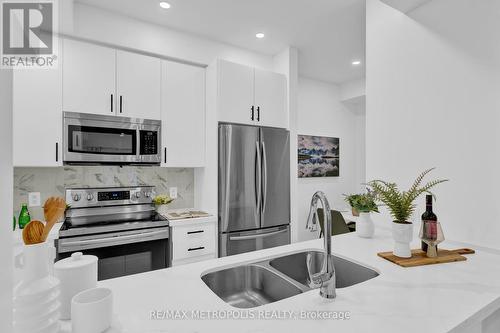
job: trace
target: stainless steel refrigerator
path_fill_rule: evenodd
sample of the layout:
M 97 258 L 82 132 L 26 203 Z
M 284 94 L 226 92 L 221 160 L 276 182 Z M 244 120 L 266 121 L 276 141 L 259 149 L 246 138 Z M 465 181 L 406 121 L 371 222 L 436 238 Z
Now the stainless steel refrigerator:
M 283 129 L 227 124 L 219 124 L 219 177 L 218 181 L 219 235 L 219 256 L 225 256 L 288 244 L 290 243 L 290 136 L 288 131 Z

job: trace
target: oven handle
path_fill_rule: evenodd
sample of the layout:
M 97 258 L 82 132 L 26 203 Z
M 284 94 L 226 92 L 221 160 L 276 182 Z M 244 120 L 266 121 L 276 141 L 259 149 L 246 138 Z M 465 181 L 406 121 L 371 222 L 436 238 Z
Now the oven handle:
M 59 248 L 58 252 L 65 252 L 74 251 L 80 249 L 94 248 L 98 248 L 132 243 L 135 241 L 145 241 L 157 239 L 168 238 L 169 234 L 168 230 L 162 230 L 160 231 L 156 231 L 129 235 L 109 237 L 104 238 L 84 240 L 74 241 L 67 241 L 59 242 Z

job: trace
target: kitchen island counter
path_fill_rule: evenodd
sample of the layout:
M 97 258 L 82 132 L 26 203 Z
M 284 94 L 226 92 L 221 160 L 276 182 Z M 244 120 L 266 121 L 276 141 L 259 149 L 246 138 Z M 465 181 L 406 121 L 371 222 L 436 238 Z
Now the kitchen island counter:
M 327 300 L 320 297 L 318 290 L 312 290 L 287 299 L 247 310 L 234 308 L 216 296 L 200 278 L 204 273 L 284 254 L 311 249 L 322 250 L 323 240 L 319 239 L 248 253 L 99 282 L 100 286 L 112 288 L 114 295 L 114 302 L 116 317 L 123 332 L 246 332 L 250 333 L 301 332 L 336 332 L 433 333 L 456 332 L 479 333 L 483 324 L 486 332 L 498 332 L 500 301 L 500 253 L 495 250 L 475 248 L 477 253 L 467 256 L 468 261 L 409 268 L 402 268 L 377 256 L 377 252 L 390 251 L 393 244 L 390 231 L 378 228 L 374 239 L 361 239 L 354 233 L 335 236 L 332 240 L 332 253 L 377 270 L 381 275 L 363 283 L 337 290 L 337 299 Z M 442 247 L 451 249 L 464 247 L 463 243 L 444 242 Z M 300 318 L 307 314 L 310 318 L 320 315 L 329 316 L 329 319 L 315 320 Z M 240 319 L 206 319 L 215 316 L 240 316 Z M 413 240 L 413 248 L 418 247 L 418 240 Z M 350 319 L 336 319 L 347 314 Z

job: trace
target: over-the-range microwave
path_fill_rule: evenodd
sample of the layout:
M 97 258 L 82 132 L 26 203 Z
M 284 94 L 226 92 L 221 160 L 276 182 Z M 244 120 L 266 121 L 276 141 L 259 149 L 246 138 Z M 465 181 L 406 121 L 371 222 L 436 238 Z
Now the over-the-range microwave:
M 146 165 L 159 165 L 161 161 L 161 121 L 114 116 L 67 112 L 63 112 L 63 164 L 81 165 L 86 164 Z

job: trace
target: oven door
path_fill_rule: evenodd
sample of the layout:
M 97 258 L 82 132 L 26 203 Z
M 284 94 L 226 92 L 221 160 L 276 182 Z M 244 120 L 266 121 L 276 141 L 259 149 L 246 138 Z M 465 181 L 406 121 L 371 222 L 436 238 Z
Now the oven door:
M 76 237 L 61 238 L 56 241 L 57 247 L 57 260 L 63 259 L 68 257 L 74 252 L 82 252 L 89 255 L 94 255 L 98 257 L 98 280 L 103 280 L 165 268 L 169 266 L 169 229 L 166 227 L 141 230 L 137 230 Z
M 139 153 L 138 132 L 139 131 L 138 124 L 131 122 L 129 118 L 125 118 L 113 116 L 85 115 L 83 114 L 65 113 L 64 120 L 64 143 L 63 160 L 66 164 L 83 163 L 140 163 Z

